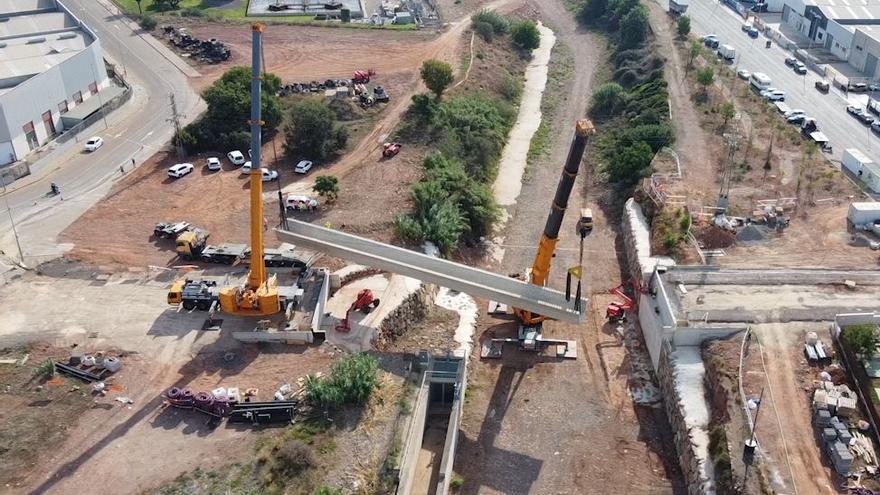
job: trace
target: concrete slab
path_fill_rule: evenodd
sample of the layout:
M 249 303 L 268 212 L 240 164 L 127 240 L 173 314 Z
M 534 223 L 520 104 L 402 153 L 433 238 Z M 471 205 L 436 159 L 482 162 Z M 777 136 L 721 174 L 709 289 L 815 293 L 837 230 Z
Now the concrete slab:
M 311 224 L 288 219 L 289 231 L 276 229 L 279 239 L 355 262 L 379 268 L 427 282 L 524 309 L 552 318 L 571 323 L 581 323 L 588 307 L 587 300 L 580 300 L 581 311 L 574 311 L 575 301 L 566 301 L 563 293 L 527 283 L 487 271 L 441 259 Z

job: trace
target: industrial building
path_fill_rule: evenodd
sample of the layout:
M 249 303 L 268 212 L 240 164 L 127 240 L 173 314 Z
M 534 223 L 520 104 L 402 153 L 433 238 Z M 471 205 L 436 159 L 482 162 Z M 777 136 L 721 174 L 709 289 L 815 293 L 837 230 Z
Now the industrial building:
M 880 75 L 878 64 L 880 57 L 880 0 L 866 0 L 858 3 L 832 0 L 775 0 L 768 2 L 768 11 L 782 12 L 782 22 L 810 40 L 810 46 L 827 49 L 835 56 L 847 62 L 869 79 L 877 79 Z
M 64 116 L 82 104 L 77 113 L 94 113 L 101 106 L 94 103 L 83 105 L 110 85 L 99 40 L 95 33 L 81 22 L 68 8 L 56 0 L 0 0 L 0 166 L 20 160 L 34 150 L 50 141 L 65 129 Z M 88 115 L 78 115 L 66 122 L 78 122 Z

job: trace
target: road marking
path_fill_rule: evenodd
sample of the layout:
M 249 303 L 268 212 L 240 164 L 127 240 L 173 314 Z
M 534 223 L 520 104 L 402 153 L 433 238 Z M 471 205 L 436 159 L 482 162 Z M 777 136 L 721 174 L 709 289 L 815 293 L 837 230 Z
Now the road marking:
M 121 132 L 113 136 L 114 138 L 118 138 L 124 134 L 124 132 Z
M 151 136 L 154 132 L 155 131 L 151 131 L 149 132 L 143 137 L 147 138 Z
M 119 26 L 114 24 L 113 26 L 116 30 L 120 30 Z

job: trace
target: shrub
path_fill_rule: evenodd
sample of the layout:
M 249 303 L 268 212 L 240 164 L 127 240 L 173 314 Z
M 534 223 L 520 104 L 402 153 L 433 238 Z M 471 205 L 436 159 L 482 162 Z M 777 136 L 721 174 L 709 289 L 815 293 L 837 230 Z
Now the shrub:
M 305 383 L 306 396 L 311 403 L 328 411 L 346 404 L 364 404 L 369 398 L 378 383 L 378 362 L 375 357 L 365 353 L 359 353 L 344 357 L 334 363 L 328 376 L 321 378 L 311 375 L 307 376 Z
M 460 490 L 464 483 L 463 479 L 459 477 L 454 477 L 450 482 L 450 487 L 454 490 Z
M 314 490 L 311 495 L 344 495 L 341 489 L 331 487 L 326 485 L 322 485 Z
M 608 0 L 586 0 L 581 7 L 577 15 L 577 20 L 584 25 L 593 26 L 597 25 L 602 22 L 608 10 Z
M 474 22 L 473 26 L 474 30 L 481 38 L 487 42 L 491 42 L 494 35 L 494 29 L 492 25 L 487 22 L 483 21 Z
M 862 355 L 866 358 L 870 358 L 874 356 L 876 352 L 876 347 L 879 341 L 878 336 L 877 326 L 872 324 L 865 324 L 861 325 L 854 325 L 846 327 L 843 332 L 844 338 L 856 354 Z
M 480 12 L 472 16 L 471 20 L 473 24 L 484 23 L 491 25 L 495 35 L 502 35 L 508 32 L 509 26 L 509 22 L 507 18 L 491 10 L 485 9 Z
M 337 124 L 334 112 L 326 105 L 320 101 L 309 99 L 292 106 L 289 113 L 289 122 L 285 130 L 285 147 L 290 155 L 305 157 L 315 160 L 322 160 L 334 154 L 345 146 L 349 134 L 341 125 Z
M 624 103 L 626 96 L 624 88 L 616 83 L 611 82 L 604 84 L 595 90 L 592 97 L 589 110 L 591 115 L 595 117 L 603 117 L 612 116 L 618 113 Z
M 191 17 L 200 18 L 205 16 L 205 12 L 202 9 L 194 7 L 189 7 L 181 10 L 180 15 L 184 17 Z
M 445 62 L 434 59 L 430 59 L 423 62 L 420 73 L 421 77 L 425 84 L 436 96 L 439 99 L 442 93 L 453 80 L 453 75 L 451 66 Z
M 501 82 L 499 89 L 499 93 L 509 102 L 513 103 L 519 100 L 522 92 L 522 85 L 519 80 L 507 74 Z
M 526 50 L 533 50 L 539 47 L 540 43 L 540 33 L 535 22 L 529 20 L 525 20 L 514 24 L 511 28 L 511 34 L 513 42 L 518 46 Z
M 606 156 L 607 163 L 606 168 L 609 174 L 609 179 L 613 182 L 625 185 L 631 185 L 637 183 L 648 171 L 653 155 L 651 148 L 647 143 L 639 141 L 623 149 L 611 156 Z
M 683 15 L 677 20 L 677 33 L 680 37 L 684 38 L 690 33 L 691 27 L 691 22 L 689 16 Z
M 155 29 L 157 25 L 157 20 L 152 16 L 148 15 L 144 15 L 139 18 L 139 23 L 142 28 L 147 31 L 151 31 Z
M 295 475 L 315 465 L 314 457 L 309 447 L 297 439 L 291 439 L 274 449 L 274 461 L 272 469 L 276 474 L 291 475 Z
M 338 180 L 336 176 L 328 175 L 320 175 L 315 178 L 315 183 L 312 189 L 315 192 L 320 196 L 325 197 L 332 200 L 337 198 L 339 191 Z
M 188 153 L 195 149 L 197 142 L 195 136 L 191 133 L 187 127 L 185 127 L 176 132 L 172 139 L 172 144 L 175 146 L 180 146 L 184 148 Z
M 646 8 L 641 5 L 637 5 L 620 19 L 620 48 L 625 49 L 640 46 L 646 40 L 648 27 L 648 16 Z
M 55 361 L 51 359 L 47 359 L 32 369 L 34 376 L 48 378 L 54 377 L 55 373 Z

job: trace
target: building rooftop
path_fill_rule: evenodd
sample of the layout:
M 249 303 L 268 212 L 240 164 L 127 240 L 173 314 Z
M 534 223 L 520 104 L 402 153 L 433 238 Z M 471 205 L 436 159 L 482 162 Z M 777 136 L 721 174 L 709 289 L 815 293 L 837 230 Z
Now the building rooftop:
M 841 24 L 852 25 L 863 25 L 880 24 L 880 3 L 874 2 L 866 4 L 852 5 L 845 5 L 839 4 L 839 0 L 837 5 L 833 5 L 823 2 L 831 0 L 812 0 L 812 2 L 822 2 L 817 5 L 822 12 L 827 18 L 832 19 Z
M 0 93 L 5 92 L 34 76 L 43 72 L 80 52 L 94 41 L 93 35 L 81 27 L 78 21 L 59 8 L 54 0 L 0 0 Z

